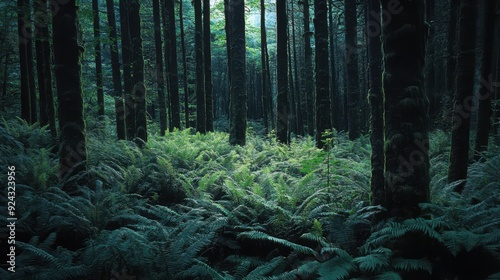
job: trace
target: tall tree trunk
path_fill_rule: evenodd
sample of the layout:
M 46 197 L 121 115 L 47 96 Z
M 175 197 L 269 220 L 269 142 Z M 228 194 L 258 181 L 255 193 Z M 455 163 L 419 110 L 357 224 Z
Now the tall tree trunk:
M 382 53 L 380 36 L 380 32 L 382 28 L 380 24 L 381 20 L 380 0 L 369 0 L 367 12 L 367 24 L 366 29 L 368 42 L 369 66 L 369 84 L 370 88 L 368 96 L 369 98 L 371 118 L 370 125 L 370 139 L 372 151 L 371 158 L 371 192 L 372 194 L 371 205 L 384 205 L 385 200 L 384 181 L 384 150 L 383 127 L 384 123 L 383 116 L 382 76 L 381 63 L 382 65 Z
M 134 104 L 135 104 L 135 125 L 134 138 L 137 144 L 142 147 L 147 140 L 146 104 L 146 89 L 144 83 L 144 64 L 142 43 L 141 30 L 140 7 L 140 0 L 131 0 L 129 14 L 129 28 L 132 50 L 133 87 L 132 91 Z
M 358 63 L 357 27 L 356 6 L 356 1 L 349 0 L 345 0 L 345 34 L 346 48 L 347 70 L 347 90 L 348 112 L 349 134 L 349 138 L 353 140 L 359 137 L 361 133 L 360 123 L 360 118 L 361 116 L 359 111 L 360 101 Z
M 184 98 L 184 103 L 185 125 L 186 127 L 190 127 L 189 113 L 189 94 L 188 83 L 187 70 L 186 55 L 185 42 L 183 12 L 183 1 L 180 1 L 179 6 L 180 29 L 181 42 L 182 54 L 183 72 Z
M 120 10 L 121 34 L 122 57 L 124 88 L 124 117 L 126 133 L 126 139 L 131 141 L 134 137 L 134 134 L 136 130 L 135 125 L 135 104 L 133 99 L 132 90 L 133 85 L 132 76 L 132 59 L 131 38 L 129 24 L 129 20 L 130 0 L 119 0 Z
M 492 108 L 492 96 L 494 92 L 492 81 L 493 75 L 493 47 L 495 35 L 494 21 L 496 8 L 495 1 L 484 0 L 482 2 L 482 6 L 486 12 L 484 24 L 485 28 L 485 32 L 483 39 L 481 65 L 480 85 L 478 97 L 479 101 L 475 149 L 474 160 L 479 160 L 482 152 L 487 150 L 489 137 L 492 123 L 491 124 Z
M 289 124 L 288 141 L 290 141 L 291 135 L 292 133 L 296 135 L 297 133 L 297 121 L 295 93 L 293 74 L 293 65 L 291 47 L 292 43 L 290 33 L 290 28 L 287 28 L 287 35 L 288 39 L 287 48 L 288 56 L 289 88 L 289 105 L 290 111 Z M 293 10 L 291 13 L 293 14 Z
M 385 161 L 385 177 L 386 207 L 391 217 L 408 218 L 417 217 L 420 213 L 418 204 L 429 200 L 429 180 L 428 131 L 428 117 L 427 113 L 428 101 L 424 91 L 423 76 L 425 56 L 425 38 L 426 28 L 424 22 L 425 9 L 423 1 L 403 0 L 400 5 L 393 5 L 393 0 L 382 0 L 382 9 L 391 12 L 392 20 L 383 27 L 384 70 L 383 77 L 384 105 Z
M 50 38 L 44 38 L 42 30 L 43 28 L 47 28 L 47 24 L 46 20 L 48 19 L 46 15 L 47 11 L 47 2 L 40 0 L 35 0 L 34 4 L 35 12 L 35 46 L 37 73 L 37 78 L 39 93 L 39 106 L 40 116 L 39 120 L 40 126 L 45 126 L 49 124 L 49 118 L 47 112 L 47 86 L 53 86 L 51 85 L 47 85 L 45 80 L 44 65 L 46 61 L 44 57 L 44 40 L 48 40 Z
M 37 100 L 36 81 L 34 69 L 33 43 L 33 33 L 31 11 L 30 0 L 24 0 L 28 8 L 26 22 L 24 23 L 28 26 L 27 28 L 29 36 L 29 42 L 27 45 L 28 69 L 29 76 L 30 98 L 30 108 L 31 112 L 30 113 L 31 119 L 30 123 L 33 124 L 38 121 L 37 108 Z
M 112 73 L 115 104 L 115 110 L 116 126 L 117 138 L 121 140 L 125 140 L 125 119 L 124 96 L 121 81 L 120 65 L 119 60 L 117 31 L 115 13 L 113 0 L 106 0 L 108 25 L 110 29 L 109 32 L 111 59 Z
M 337 76 L 335 48 L 335 37 L 334 39 L 335 28 L 333 18 L 333 0 L 329 0 L 329 12 L 328 10 L 329 18 L 329 37 L 330 43 L 329 47 L 330 55 L 330 67 L 331 73 L 330 77 L 331 107 L 331 120 L 332 126 L 337 130 L 341 130 L 340 119 L 339 113 L 341 112 L 340 107 L 341 109 L 339 94 Z
M 285 144 L 289 144 L 288 131 L 289 118 L 288 91 L 288 70 L 287 39 L 287 19 L 286 0 L 276 0 L 277 24 L 277 135 L 278 141 Z
M 204 69 L 205 87 L 206 109 L 206 131 L 213 131 L 214 129 L 213 97 L 212 70 L 211 61 L 212 57 L 211 52 L 211 39 L 210 16 L 210 0 L 203 0 L 203 14 L 204 52 Z
M 34 118 L 31 107 L 32 105 L 32 98 L 30 80 L 29 61 L 33 58 L 29 57 L 28 47 L 31 43 L 31 35 L 30 9 L 28 0 L 17 0 L 18 16 L 18 35 L 19 41 L 20 75 L 21 99 L 21 118 L 29 123 L 33 123 Z
M 167 127 L 166 105 L 165 100 L 165 87 L 164 83 L 165 79 L 163 69 L 163 57 L 162 46 L 161 29 L 160 4 L 160 0 L 153 0 L 153 13 L 154 29 L 155 43 L 156 65 L 156 74 L 158 97 L 158 103 L 160 123 L 160 135 L 164 137 Z M 161 3 L 165 5 L 165 2 Z M 166 8 L 165 6 L 162 7 Z
M 261 11 L 260 16 L 260 21 L 261 27 L 260 25 L 261 37 L 261 67 L 262 77 L 261 75 L 262 80 L 261 84 L 262 90 L 262 99 L 263 121 L 265 129 L 265 134 L 269 133 L 270 112 L 271 108 L 269 108 L 268 104 L 271 97 L 271 92 L 270 85 L 267 83 L 269 74 L 269 70 L 267 67 L 266 60 L 267 38 L 265 20 L 265 5 L 264 0 L 260 0 Z
M 304 125 L 303 112 L 305 108 L 303 105 L 303 101 L 300 90 L 300 82 L 298 68 L 296 38 L 295 17 L 294 6 L 292 1 L 291 5 L 292 15 L 291 21 L 292 27 L 292 37 L 293 59 L 294 63 L 293 65 L 295 85 L 296 108 L 295 111 L 296 112 L 297 134 L 300 135 L 304 135 L 305 131 L 304 130 Z
M 104 103 L 103 82 L 102 69 L 101 43 L 100 32 L 100 24 L 99 7 L 98 0 L 92 0 L 92 7 L 94 15 L 93 19 L 94 43 L 94 49 L 95 53 L 94 54 L 95 58 L 96 70 L 96 83 L 97 91 L 98 113 L 99 116 L 104 116 L 105 112 Z
M 197 123 L 196 125 L 197 131 L 203 134 L 206 132 L 206 98 L 204 84 L 204 67 L 203 65 L 204 61 L 203 40 L 202 21 L 201 0 L 194 0 L 195 20 L 195 42 L 196 64 L 196 85 L 197 107 Z
M 77 175 L 86 170 L 87 149 L 86 148 L 86 133 L 83 110 L 83 99 L 81 75 L 81 65 L 80 61 L 83 49 L 77 40 L 78 36 L 77 21 L 77 10 L 75 0 L 71 0 L 64 4 L 60 4 L 58 12 L 54 14 L 52 19 L 53 25 L 53 43 L 56 85 L 58 97 L 58 111 L 60 134 L 60 147 L 59 151 L 60 171 L 59 175 L 64 189 L 70 193 L 77 192 L 75 181 L 69 179 Z
M 426 0 L 426 23 L 430 25 L 429 31 L 427 35 L 426 57 L 427 57 L 426 65 L 425 78 L 426 92 L 429 98 L 429 112 L 431 123 L 432 124 L 438 112 L 438 98 L 437 94 L 436 85 L 435 72 L 438 60 L 437 57 L 435 45 L 436 45 L 435 38 L 435 24 L 435 0 Z
M 456 62 L 457 26 L 458 7 L 461 1 L 455 0 L 449 0 L 450 4 L 449 12 L 450 16 L 448 26 L 447 51 L 447 59 L 446 63 L 447 67 L 446 74 L 446 82 L 448 94 L 450 98 L 453 98 L 453 93 L 455 88 Z
M 171 121 L 170 130 L 172 131 L 174 127 L 180 129 L 180 111 L 179 88 L 178 76 L 177 57 L 177 51 L 176 30 L 175 19 L 174 0 L 166 0 L 166 10 L 167 12 L 169 37 L 170 38 L 166 39 L 167 43 L 167 51 L 169 52 L 169 56 L 167 57 L 169 68 L 168 74 L 169 78 L 168 77 L 170 91 L 169 91 L 171 114 Z
M 471 104 L 473 96 L 475 61 L 475 56 L 474 52 L 475 48 L 476 19 L 477 1 L 473 0 L 460 0 L 460 15 L 458 41 L 457 67 L 456 84 L 456 91 L 454 101 L 451 148 L 450 159 L 450 164 L 448 172 L 448 182 L 453 182 L 459 180 L 466 179 L 469 159 L 469 145 Z M 457 185 L 456 191 L 459 192 L 463 191 L 464 183 Z
M 315 17 L 314 21 L 315 31 L 315 40 L 316 52 L 315 56 L 316 74 L 316 146 L 319 148 L 325 148 L 325 141 L 327 137 L 325 134 L 326 130 L 331 129 L 331 123 L 329 81 L 329 66 L 327 56 L 328 58 L 328 42 L 327 5 L 326 0 L 314 0 Z
M 305 91 L 303 95 L 306 99 L 307 103 L 307 133 L 312 136 L 314 133 L 314 126 L 315 128 L 314 117 L 315 113 L 314 108 L 314 95 L 313 88 L 314 90 L 313 77 L 312 55 L 311 40 L 310 21 L 309 0 L 305 0 L 302 2 L 304 6 L 303 9 L 304 31 L 304 55 L 305 59 L 304 66 L 304 75 Z
M 230 144 L 243 146 L 246 142 L 247 114 L 246 70 L 245 20 L 244 13 L 245 11 L 244 0 L 229 0 L 228 11 L 231 31 L 229 36 L 231 53 L 230 62 L 231 75 L 230 90 L 231 99 L 230 104 L 231 111 L 230 116 L 230 133 L 229 138 Z

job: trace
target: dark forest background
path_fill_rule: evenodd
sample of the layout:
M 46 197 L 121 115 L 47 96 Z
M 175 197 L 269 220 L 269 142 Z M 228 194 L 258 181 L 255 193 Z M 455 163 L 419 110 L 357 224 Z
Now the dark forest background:
M 500 279 L 500 70 L 500 0 L 275 0 L 117 0 L 8 0 L 0 3 L 0 159 L 2 187 L 0 215 L 5 223 L 16 217 L 15 244 L 9 242 L 13 230 L 2 226 L 0 246 L 2 256 L 15 250 L 15 264 L 1 261 L 0 279 L 491 279 Z

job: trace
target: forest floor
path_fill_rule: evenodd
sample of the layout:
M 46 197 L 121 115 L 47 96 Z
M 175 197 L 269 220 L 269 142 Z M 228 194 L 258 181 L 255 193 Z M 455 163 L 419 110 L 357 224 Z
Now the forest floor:
M 464 192 L 460 196 L 452 191 L 455 184 L 446 184 L 450 137 L 442 131 L 432 131 L 430 139 L 431 181 L 431 202 L 421 205 L 424 216 L 399 222 L 390 220 L 371 225 L 373 217 L 384 209 L 370 205 L 370 145 L 367 136 L 351 142 L 344 133 L 335 133 L 329 151 L 316 149 L 312 137 L 295 138 L 288 147 L 278 144 L 272 136 L 262 135 L 260 126 L 255 124 L 249 128 L 246 147 L 229 146 L 227 132 L 215 132 L 201 135 L 189 129 L 168 133 L 163 137 L 153 133 L 143 149 L 130 142 L 115 140 L 114 127 L 108 123 L 87 122 L 88 169 L 82 176 L 90 181 L 80 188 L 81 194 L 71 196 L 62 191 L 57 180 L 58 162 L 54 143 L 47 128 L 28 125 L 18 119 L 0 122 L 1 167 L 15 166 L 16 194 L 16 273 L 0 270 L 1 279 L 70 279 L 272 279 L 456 279 L 500 279 L 500 146 L 492 145 L 480 162 L 472 163 Z M 0 216 L 6 221 L 8 213 L 8 196 L 5 190 L 1 195 Z M 405 239 L 419 240 L 420 248 L 409 247 L 405 252 L 395 245 Z M 0 175 L 2 185 L 7 186 L 7 170 Z M 7 244 L 1 243 L 2 253 L 8 250 Z

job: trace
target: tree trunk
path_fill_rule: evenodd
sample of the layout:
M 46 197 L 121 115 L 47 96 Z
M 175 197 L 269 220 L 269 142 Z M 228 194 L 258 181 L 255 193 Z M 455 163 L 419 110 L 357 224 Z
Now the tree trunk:
M 100 24 L 99 7 L 98 0 L 92 0 L 92 7 L 94 15 L 93 19 L 94 43 L 95 52 L 94 54 L 95 58 L 96 70 L 96 82 L 97 92 L 98 112 L 98 116 L 104 116 L 105 112 L 104 103 L 103 82 L 102 69 L 101 43 L 100 32 Z
M 293 65 L 291 47 L 292 42 L 289 40 L 291 39 L 290 32 L 290 28 L 287 28 L 287 33 L 288 41 L 287 45 L 288 59 L 288 70 L 289 76 L 288 74 L 289 82 L 289 107 L 290 111 L 289 122 L 288 141 L 290 141 L 291 135 L 292 133 L 296 135 L 297 133 L 297 121 L 295 93 L 293 74 Z M 291 13 L 293 14 L 293 10 Z
M 134 138 L 135 126 L 135 104 L 133 99 L 132 90 L 133 85 L 132 76 L 132 58 L 131 41 L 129 23 L 129 18 L 130 0 L 119 0 L 120 8 L 121 35 L 122 53 L 123 76 L 124 84 L 124 116 L 126 135 L 126 140 L 131 140 Z
M 307 133 L 312 136 L 314 133 L 314 126 L 315 128 L 314 117 L 315 113 L 314 108 L 314 95 L 313 88 L 314 90 L 313 77 L 312 55 L 311 40 L 310 36 L 313 34 L 310 30 L 310 21 L 309 0 L 305 0 L 301 3 L 303 3 L 304 32 L 304 55 L 305 59 L 304 66 L 304 75 L 305 91 L 303 95 L 306 99 L 307 103 Z
M 17 0 L 18 16 L 18 29 L 19 47 L 20 69 L 21 106 L 21 118 L 30 124 L 33 123 L 34 118 L 31 107 L 32 105 L 32 98 L 30 80 L 29 61 L 33 58 L 29 57 L 28 47 L 31 43 L 31 32 L 30 11 L 29 2 L 26 0 Z
M 326 130 L 331 129 L 331 123 L 329 81 L 329 66 L 327 56 L 328 58 L 328 42 L 327 5 L 326 0 L 314 0 L 315 17 L 314 21 L 315 31 L 315 41 L 316 51 L 315 55 L 316 75 L 316 146 L 319 148 L 327 148 L 325 141 L 329 137 L 325 134 Z
M 190 127 L 189 112 L 189 94 L 188 83 L 187 70 L 186 55 L 185 42 L 183 13 L 183 1 L 180 1 L 179 6 L 180 30 L 182 54 L 183 72 L 184 80 L 183 78 L 184 92 L 184 104 L 185 124 L 186 128 Z
M 164 83 L 165 79 L 163 69 L 163 57 L 162 46 L 161 29 L 160 4 L 160 0 L 153 0 L 153 13 L 154 29 L 155 43 L 156 65 L 156 75 L 158 95 L 158 103 L 160 123 L 160 135 L 164 137 L 167 127 L 166 105 L 165 100 L 165 87 Z M 162 7 L 166 8 L 165 6 Z M 165 4 L 165 2 L 162 3 Z
M 141 148 L 147 140 L 146 104 L 146 89 L 144 83 L 144 64 L 142 44 L 140 10 L 140 4 L 139 0 L 133 0 L 130 2 L 129 19 L 129 29 L 132 48 L 132 59 L 133 81 L 133 90 L 132 88 L 133 100 L 136 108 L 135 111 L 135 122 L 134 139 Z
M 341 130 L 340 117 L 341 110 L 338 86 L 336 63 L 335 46 L 334 42 L 335 42 L 334 34 L 335 32 L 333 17 L 333 0 L 329 0 L 329 29 L 330 27 L 329 37 L 330 43 L 329 47 L 330 55 L 330 65 L 331 73 L 330 77 L 331 107 L 331 120 L 332 126 L 337 130 Z
M 360 83 L 358 69 L 358 58 L 357 35 L 356 1 L 349 0 L 345 0 L 345 34 L 346 48 L 347 70 L 347 92 L 348 108 L 349 138 L 353 140 L 359 137 L 361 133 L 360 130 L 360 125 L 359 121 L 361 116 L 359 110 L 360 101 L 359 84 Z
M 298 70 L 297 52 L 296 39 L 295 16 L 293 2 L 291 3 L 292 7 L 291 9 L 292 11 L 292 16 L 291 20 L 292 30 L 292 37 L 293 59 L 294 63 L 293 65 L 295 85 L 296 108 L 295 111 L 297 126 L 297 135 L 304 135 L 305 131 L 304 132 L 304 127 L 303 110 L 305 106 L 303 106 L 303 101 L 300 90 L 300 82 Z
M 453 98 L 453 93 L 455 88 L 456 62 L 457 26 L 458 8 L 460 1 L 456 0 L 450 0 L 450 15 L 448 27 L 447 52 L 447 59 L 446 82 L 449 98 Z
M 487 150 L 489 137 L 492 123 L 491 124 L 492 108 L 492 96 L 494 92 L 492 81 L 493 75 L 493 46 L 495 35 L 494 21 L 496 8 L 495 1 L 485 1 L 482 1 L 483 8 L 486 12 L 484 24 L 485 28 L 485 32 L 483 39 L 481 66 L 480 85 L 478 97 L 479 101 L 476 138 L 474 159 L 479 160 L 482 152 Z
M 286 0 L 276 0 L 277 24 L 277 121 L 277 135 L 278 141 L 284 144 L 289 144 L 288 133 L 289 116 L 288 93 L 288 70 L 287 39 L 287 19 Z
M 264 0 L 260 0 L 261 11 L 260 16 L 260 21 L 261 27 L 260 25 L 261 37 L 261 64 L 262 80 L 261 84 L 262 90 L 262 99 L 263 121 L 265 129 L 265 134 L 269 133 L 270 112 L 268 112 L 272 109 L 268 106 L 271 95 L 270 85 L 268 83 L 269 70 L 267 67 L 266 60 L 267 38 L 265 20 L 265 5 Z
M 63 188 L 70 193 L 76 192 L 76 182 L 70 178 L 77 175 L 86 170 L 86 161 L 87 157 L 86 142 L 86 133 L 83 110 L 83 99 L 81 75 L 81 65 L 80 61 L 83 49 L 77 40 L 78 36 L 77 25 L 77 10 L 75 0 L 71 0 L 64 4 L 60 4 L 58 12 L 54 14 L 52 19 L 53 25 L 53 43 L 56 85 L 58 97 L 58 111 L 60 134 L 60 147 L 59 151 L 60 171 L 60 180 L 63 184 Z M 86 183 L 84 179 L 82 183 Z
M 116 126 L 117 138 L 121 140 L 125 139 L 125 117 L 124 98 L 121 80 L 120 66 L 119 59 L 118 46 L 117 39 L 118 41 L 117 32 L 114 5 L 113 0 L 106 0 L 107 10 L 107 14 L 108 24 L 110 29 L 109 33 L 111 57 L 113 84 L 115 104 L 115 110 Z
M 451 148 L 450 159 L 450 164 L 448 172 L 448 182 L 453 182 L 459 180 L 466 179 L 469 159 L 469 147 L 470 125 L 471 104 L 473 96 L 475 61 L 475 56 L 474 52 L 475 48 L 476 19 L 477 1 L 473 0 L 462 0 L 460 3 L 460 15 L 458 41 L 457 67 L 456 84 L 456 91 L 454 100 L 453 115 Z M 463 189 L 464 183 L 461 183 L 455 190 L 460 193 Z
M 210 0 L 203 0 L 203 29 L 204 39 L 203 38 L 204 45 L 204 75 L 206 106 L 206 131 L 214 131 L 214 127 L 213 98 L 212 69 L 211 62 L 212 57 L 211 52 L 211 39 L 210 16 Z
M 171 121 L 170 130 L 171 131 L 175 128 L 180 129 L 180 111 L 179 88 L 178 76 L 177 57 L 177 51 L 176 30 L 175 19 L 174 0 L 166 0 L 166 6 L 169 37 L 170 38 L 166 39 L 167 45 L 166 47 L 169 54 L 167 58 L 169 71 L 167 72 L 169 84 L 170 94 Z
M 206 132 L 206 98 L 204 84 L 204 67 L 203 65 L 204 61 L 203 40 L 202 21 L 201 0 L 194 0 L 195 20 L 195 42 L 196 64 L 196 85 L 197 107 L 197 123 L 196 125 L 197 131 L 203 134 Z
M 230 144 L 243 146 L 246 142 L 247 114 L 247 103 L 246 80 L 246 46 L 245 33 L 244 0 L 229 0 L 228 11 L 231 32 L 229 36 L 231 53 L 230 62 L 231 75 L 230 90 L 231 99 L 230 104 L 231 111 L 230 116 L 230 133 L 229 138 Z
M 382 9 L 391 12 L 392 20 L 383 27 L 384 70 L 383 77 L 384 105 L 385 161 L 385 178 L 386 206 L 390 217 L 408 218 L 417 217 L 420 213 L 418 204 L 429 200 L 429 180 L 428 131 L 428 117 L 427 113 L 428 101 L 424 91 L 423 76 L 425 56 L 425 36 L 426 30 L 424 22 L 425 9 L 423 1 L 415 1 L 409 0 L 401 1 L 401 5 L 393 5 L 393 0 L 382 0 Z
M 381 21 L 380 0 L 368 0 L 367 18 L 368 22 L 366 28 L 368 42 L 369 66 L 369 85 L 370 89 L 368 94 L 371 112 L 370 131 L 370 141 L 372 150 L 371 159 L 371 192 L 372 194 L 371 205 L 384 205 L 385 200 L 384 181 L 384 163 L 383 114 L 382 77 L 382 72 L 381 68 L 382 60 L 382 55 L 380 33 L 382 27 L 380 24 Z
M 429 31 L 427 35 L 426 58 L 427 58 L 425 70 L 426 92 L 430 101 L 429 106 L 429 112 L 431 123 L 432 124 L 438 112 L 438 99 L 436 87 L 435 72 L 438 60 L 436 56 L 435 28 L 435 0 L 426 0 L 426 23 L 430 25 Z

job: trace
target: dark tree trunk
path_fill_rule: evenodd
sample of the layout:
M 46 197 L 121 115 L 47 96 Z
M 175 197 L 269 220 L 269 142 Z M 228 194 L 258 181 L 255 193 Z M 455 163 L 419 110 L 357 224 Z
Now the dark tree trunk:
M 121 82 L 121 78 L 119 58 L 117 38 L 117 32 L 115 14 L 114 5 L 113 0 L 106 0 L 107 8 L 107 14 L 108 24 L 110 29 L 109 33 L 111 57 L 113 84 L 115 103 L 115 111 L 117 138 L 121 140 L 125 140 L 125 119 L 124 98 L 122 86 Z
M 184 80 L 183 78 L 184 92 L 184 107 L 185 121 L 185 125 L 186 127 L 190 127 L 189 113 L 189 94 L 188 83 L 187 70 L 186 55 L 185 42 L 183 12 L 183 1 L 180 1 L 179 6 L 180 30 L 182 54 L 183 72 Z
M 264 0 L 260 0 L 261 11 L 260 15 L 260 19 L 261 43 L 261 64 L 262 80 L 261 84 L 262 90 L 262 99 L 263 121 L 265 129 L 265 134 L 269 133 L 270 111 L 272 107 L 268 106 L 271 95 L 271 91 L 269 83 L 268 85 L 269 75 L 269 70 L 267 67 L 266 59 L 267 39 L 266 29 L 265 22 L 265 5 Z
M 229 64 L 231 69 L 230 96 L 231 94 L 230 103 L 230 133 L 229 138 L 230 144 L 243 146 L 246 142 L 247 112 L 246 74 L 246 56 L 245 33 L 244 0 L 229 0 L 228 11 L 230 26 L 230 43 L 231 55 Z
M 144 83 L 144 64 L 142 44 L 140 10 L 140 0 L 133 0 L 130 2 L 129 21 L 129 29 L 132 49 L 133 90 L 132 91 L 133 97 L 133 101 L 135 105 L 135 125 L 134 138 L 137 144 L 142 147 L 147 140 L 146 103 L 146 89 Z
M 303 105 L 303 101 L 300 90 L 300 82 L 298 68 L 298 62 L 296 38 L 295 17 L 293 2 L 291 3 L 292 7 L 291 9 L 292 11 L 292 16 L 291 20 L 292 28 L 292 36 L 293 60 L 294 62 L 293 67 L 294 71 L 295 89 L 294 94 L 296 101 L 296 107 L 295 111 L 297 127 L 297 135 L 305 135 L 304 127 L 303 110 L 306 107 Z
M 211 61 L 212 57 L 211 52 L 211 39 L 210 16 L 210 0 L 203 0 L 203 31 L 204 37 L 203 41 L 204 45 L 204 75 L 206 106 L 206 131 L 213 131 L 214 129 L 213 97 L 212 70 Z
M 372 205 L 384 205 L 385 198 L 384 183 L 384 163 L 383 114 L 382 77 L 382 72 L 381 68 L 382 60 L 382 55 L 380 33 L 382 27 L 380 24 L 381 19 L 380 14 L 380 0 L 368 0 L 367 18 L 368 22 L 366 28 L 368 42 L 369 66 L 369 84 L 370 88 L 368 96 L 371 111 L 370 131 L 370 140 L 372 149 L 371 160 L 371 189 L 372 197 L 371 201 Z
M 305 59 L 304 64 L 304 77 L 305 91 L 303 95 L 306 99 L 307 105 L 307 133 L 312 136 L 314 133 L 314 129 L 315 125 L 314 120 L 315 113 L 314 108 L 314 95 L 313 88 L 314 90 L 313 77 L 312 55 L 311 40 L 310 21 L 309 0 L 305 0 L 301 3 L 303 3 L 304 37 L 304 55 Z
M 429 112 L 431 123 L 432 124 L 438 112 L 438 99 L 436 87 L 435 73 L 436 67 L 438 62 L 436 49 L 435 34 L 435 0 L 426 0 L 426 21 L 430 27 L 427 36 L 426 57 L 427 57 L 425 74 L 425 78 L 426 92 L 430 101 L 429 106 Z
M 178 76 L 177 55 L 177 49 L 176 30 L 175 19 L 174 0 L 166 0 L 166 5 L 168 28 L 168 38 L 166 39 L 167 45 L 166 47 L 169 54 L 166 58 L 168 62 L 168 72 L 167 72 L 169 84 L 169 96 L 171 112 L 171 116 L 170 131 L 173 131 L 174 127 L 180 129 L 180 111 L 179 88 Z
M 485 28 L 485 33 L 483 37 L 482 55 L 481 62 L 481 77 L 478 97 L 479 101 L 475 150 L 474 160 L 479 160 L 482 152 L 487 150 L 490 131 L 491 129 L 492 103 L 492 96 L 494 92 L 492 81 L 493 75 L 493 46 L 495 35 L 494 22 L 496 8 L 495 1 L 486 0 L 482 2 L 483 7 L 486 12 L 484 24 Z
M 160 128 L 160 135 L 164 137 L 167 127 L 167 123 L 165 93 L 165 81 L 163 69 L 163 59 L 161 31 L 160 3 L 160 0 L 153 0 L 153 13 L 154 29 L 155 43 L 156 65 L 156 75 L 158 95 L 158 101 Z M 165 4 L 164 0 L 162 4 Z
M 60 171 L 60 180 L 63 184 L 63 188 L 70 193 L 76 192 L 77 183 L 69 178 L 78 175 L 86 170 L 86 161 L 87 157 L 86 142 L 86 132 L 83 111 L 83 99 L 81 75 L 81 65 L 80 61 L 83 49 L 77 40 L 78 36 L 77 25 L 77 10 L 75 0 L 71 0 L 64 4 L 60 4 L 58 12 L 54 14 L 52 19 L 53 25 L 53 43 L 56 85 L 58 97 L 58 111 L 60 134 L 60 147 L 59 151 Z M 85 183 L 84 179 L 81 183 Z
M 288 70 L 287 39 L 287 19 L 286 0 L 276 0 L 277 24 L 277 121 L 277 135 L 278 141 L 284 144 L 289 144 L 288 131 L 289 118 L 288 89 Z
M 135 124 L 135 104 L 133 99 L 132 90 L 133 85 L 132 76 L 132 58 L 131 41 L 129 23 L 129 18 L 130 0 L 119 0 L 120 8 L 121 35 L 122 57 L 124 88 L 124 117 L 126 133 L 126 139 L 131 141 L 134 137 L 134 132 L 136 131 Z
M 448 93 L 449 98 L 453 98 L 454 88 L 455 90 L 456 60 L 457 29 L 458 7 L 460 2 L 457 0 L 450 0 L 450 7 L 449 11 L 450 15 L 448 26 L 447 50 L 447 54 L 446 86 Z
M 331 123 L 329 81 L 329 66 L 327 56 L 328 58 L 328 40 L 327 7 L 326 0 L 314 0 L 315 17 L 314 21 L 315 31 L 315 40 L 316 52 L 315 56 L 316 74 L 316 146 L 319 148 L 325 148 L 325 140 L 329 136 L 325 135 L 326 130 L 331 129 Z
M 340 117 L 341 110 L 338 86 L 336 63 L 335 46 L 335 38 L 334 33 L 336 33 L 333 18 L 333 0 L 329 0 L 329 30 L 330 28 L 329 34 L 330 46 L 329 44 L 330 58 L 330 68 L 331 72 L 330 77 L 331 107 L 331 120 L 332 126 L 337 130 L 341 130 L 341 126 Z
M 450 159 L 450 163 L 448 175 L 448 182 L 453 182 L 459 180 L 466 179 L 469 159 L 469 145 L 471 104 L 473 95 L 474 81 L 475 57 L 474 53 L 476 36 L 476 19 L 477 1 L 473 0 L 462 0 L 460 3 L 460 15 L 458 41 L 456 88 L 453 111 L 452 135 Z M 456 191 L 461 192 L 463 189 L 464 183 L 457 186 Z
M 204 61 L 203 40 L 202 21 L 201 0 L 194 0 L 195 20 L 195 42 L 196 64 L 196 85 L 197 107 L 197 123 L 196 125 L 197 131 L 203 134 L 206 132 L 206 98 L 204 84 Z
M 360 84 L 358 69 L 358 58 L 357 35 L 356 1 L 349 0 L 345 0 L 345 34 L 346 48 L 347 70 L 347 94 L 348 108 L 349 138 L 353 140 L 359 137 L 361 133 L 360 124 L 360 120 L 361 116 L 359 110 L 360 101 L 359 82 Z
M 290 41 L 291 39 L 290 32 L 290 28 L 287 28 L 287 33 L 288 41 L 287 45 L 288 59 L 288 68 L 289 76 L 288 74 L 289 82 L 289 107 L 290 111 L 289 122 L 288 140 L 290 143 L 291 134 L 297 134 L 297 128 L 296 107 L 295 92 L 293 74 L 293 68 L 292 70 L 293 64 L 292 58 L 291 45 L 294 43 Z M 293 11 L 290 13 L 293 14 Z
M 25 0 L 17 0 L 18 16 L 18 29 L 19 47 L 20 69 L 21 104 L 21 118 L 31 124 L 35 118 L 32 115 L 32 98 L 30 82 L 30 74 L 29 63 L 32 59 L 29 55 L 28 47 L 31 43 L 31 33 L 30 10 L 29 1 Z
M 102 69 L 101 43 L 100 32 L 100 24 L 99 7 L 98 0 L 92 0 L 92 7 L 94 16 L 93 19 L 94 43 L 94 49 L 95 53 L 94 54 L 95 58 L 96 70 L 96 83 L 97 91 L 98 113 L 99 116 L 104 116 L 105 112 L 104 103 L 103 82 Z
M 428 131 L 428 117 L 427 112 L 428 102 L 424 90 L 424 83 L 425 38 L 426 28 L 424 22 L 425 9 L 423 1 L 403 0 L 400 5 L 394 6 L 392 0 L 382 0 L 382 8 L 392 13 L 392 20 L 383 27 L 384 70 L 383 77 L 384 104 L 385 157 L 385 177 L 386 207 L 390 217 L 410 218 L 418 216 L 420 212 L 418 204 L 429 200 L 429 180 Z
M 36 81 L 34 69 L 33 43 L 32 39 L 34 34 L 32 33 L 31 12 L 31 8 L 29 2 L 29 0 L 25 0 L 26 5 L 28 6 L 28 10 L 27 15 L 28 15 L 26 24 L 29 31 L 29 42 L 27 45 L 28 69 L 29 76 L 30 98 L 30 108 L 31 112 L 30 113 L 31 119 L 30 123 L 33 124 L 37 122 L 38 120 L 37 110 L 37 106 Z

